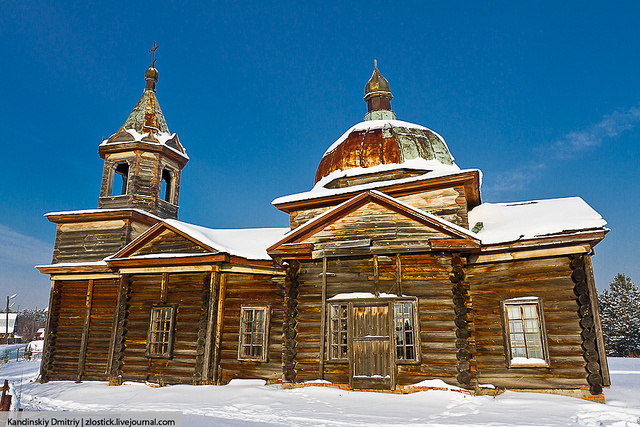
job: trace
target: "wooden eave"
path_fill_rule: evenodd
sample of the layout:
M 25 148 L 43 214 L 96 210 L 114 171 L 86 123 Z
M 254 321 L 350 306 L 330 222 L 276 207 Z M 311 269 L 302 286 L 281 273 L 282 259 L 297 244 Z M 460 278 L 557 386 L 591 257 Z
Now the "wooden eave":
M 480 241 L 462 233 L 457 229 L 430 217 L 425 213 L 421 213 L 385 195 L 372 191 L 366 191 L 315 219 L 311 220 L 294 231 L 283 239 L 267 249 L 267 253 L 274 257 L 293 258 L 309 258 L 314 245 L 301 241 L 351 212 L 368 203 L 374 202 L 391 210 L 446 234 L 456 236 L 451 239 L 429 239 L 432 246 L 432 240 L 440 250 L 451 249 L 459 249 L 476 250 L 480 248 Z M 446 244 L 446 240 L 452 240 Z
M 160 153 L 164 156 L 177 162 L 182 168 L 190 160 L 185 154 L 181 153 L 177 150 L 160 143 L 153 144 L 143 141 L 132 141 L 130 142 L 126 142 L 110 143 L 99 146 L 99 154 L 102 159 L 104 159 L 108 153 L 129 152 L 137 150 L 148 152 L 155 152 Z
M 167 257 L 148 255 L 144 257 L 122 258 L 113 258 L 106 260 L 109 266 L 114 268 L 137 267 L 181 266 L 186 265 L 207 265 L 225 262 L 231 262 L 231 255 L 224 253 L 211 253 L 213 254 L 190 255 Z M 248 263 L 246 259 L 240 258 L 244 263 Z M 234 259 L 234 263 L 242 263 Z
M 288 244 L 283 244 L 273 249 L 269 248 L 268 251 L 269 255 L 275 258 L 294 259 L 311 259 L 314 248 L 314 245 L 311 243 L 292 243 Z
M 175 267 L 205 265 L 216 265 L 218 270 L 225 270 L 233 271 L 233 266 L 268 268 L 276 268 L 275 264 L 273 260 L 250 260 L 242 257 L 234 256 L 224 253 L 213 253 L 211 254 L 187 254 L 180 256 L 168 257 L 148 255 L 138 258 L 112 258 L 106 260 L 107 264 L 114 270 L 126 268 L 165 267 Z
M 89 273 L 113 273 L 113 269 L 110 269 L 108 265 L 84 265 L 80 264 L 76 265 L 54 265 L 38 266 L 36 267 L 40 273 L 47 274 L 66 274 Z
M 552 246 L 559 246 L 578 243 L 587 243 L 592 248 L 602 240 L 609 231 L 606 229 L 596 229 L 570 233 L 572 234 L 561 234 L 503 243 L 490 244 L 482 245 L 481 249 L 481 253 L 487 253 L 504 252 L 518 250 L 537 248 Z
M 103 211 L 97 210 L 96 211 L 86 212 L 79 211 L 78 213 L 53 213 L 46 216 L 49 221 L 57 224 L 86 222 L 116 220 L 120 219 L 125 220 L 133 220 L 144 224 L 151 225 L 157 224 L 160 219 L 156 217 L 137 210 L 130 209 L 106 210 Z
M 452 175 L 449 175 L 405 183 L 390 184 L 380 185 L 379 187 L 371 188 L 385 193 L 392 197 L 398 197 L 408 195 L 427 190 L 434 190 L 453 187 L 463 185 L 465 189 L 465 193 L 467 201 L 468 210 L 481 204 L 480 185 L 480 172 L 475 170 Z M 304 200 L 274 204 L 276 208 L 286 213 L 290 213 L 296 211 L 337 205 L 345 201 L 366 190 L 355 190 L 349 192 Z

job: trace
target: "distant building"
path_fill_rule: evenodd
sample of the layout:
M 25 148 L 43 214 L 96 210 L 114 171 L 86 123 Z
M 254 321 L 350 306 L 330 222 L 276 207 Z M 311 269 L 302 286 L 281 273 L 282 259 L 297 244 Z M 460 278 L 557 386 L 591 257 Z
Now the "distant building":
M 6 339 L 8 334 L 9 338 L 15 338 L 15 326 L 18 313 L 0 313 L 0 339 Z M 8 328 L 7 325 L 7 315 L 8 317 Z
M 321 380 L 355 389 L 399 389 L 433 378 L 480 393 L 486 383 L 500 389 L 549 391 L 599 400 L 609 381 L 591 263 L 592 248 L 606 236 L 605 221 L 579 197 L 512 203 L 482 203 L 479 169 L 459 169 L 442 137 L 426 127 L 398 120 L 391 108 L 391 87 L 376 67 L 364 90 L 368 111 L 363 122 L 355 125 L 327 149 L 316 172 L 315 185 L 309 192 L 278 198 L 272 204 L 290 215 L 290 229 L 217 230 L 188 224 L 177 219 L 181 172 L 189 159 L 177 135 L 170 132 L 155 95 L 158 72 L 152 65 L 145 73 L 146 89 L 122 127 L 98 147 L 105 166 L 97 209 L 50 213 L 46 217 L 58 226 L 52 265 L 38 267 L 53 280 L 47 333 L 41 371 L 43 380 L 151 381 L 156 383 L 223 384 L 234 378 L 257 378 L 293 384 Z

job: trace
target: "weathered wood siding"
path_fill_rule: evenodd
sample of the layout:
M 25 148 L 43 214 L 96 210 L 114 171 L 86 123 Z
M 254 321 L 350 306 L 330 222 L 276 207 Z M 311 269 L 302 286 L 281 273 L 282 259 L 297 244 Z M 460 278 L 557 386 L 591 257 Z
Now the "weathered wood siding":
M 98 221 L 69 224 L 58 224 L 52 264 L 53 263 L 83 262 L 98 261 L 116 252 L 131 241 L 130 229 L 126 220 L 114 220 L 110 221 Z
M 85 354 L 84 369 L 81 376 L 82 380 L 106 380 L 108 375 L 106 373 L 113 326 L 113 318 L 117 301 L 117 297 L 119 280 L 115 279 L 111 280 L 94 280 L 93 285 L 91 306 L 89 320 L 87 341 Z
M 198 354 L 203 344 L 198 342 L 200 326 L 206 323 L 207 314 L 206 307 L 202 300 L 203 294 L 208 292 L 209 273 L 171 273 L 168 277 L 165 302 L 162 297 L 162 274 L 140 274 L 130 276 L 130 302 L 127 320 L 127 330 L 122 361 L 122 380 L 147 381 L 159 383 L 196 383 L 200 380 L 197 374 Z M 171 359 L 157 358 L 149 358 L 146 354 L 151 308 L 157 304 L 176 304 L 176 316 L 173 355 Z
M 196 244 L 182 236 L 170 230 L 166 230 L 134 253 L 130 256 L 163 253 L 208 253 L 210 251 Z
M 98 380 L 105 380 L 110 344 L 113 315 L 116 303 L 118 282 L 116 279 L 97 279 L 90 284 L 90 280 L 66 280 L 56 282 L 56 297 L 52 309 L 50 324 L 50 351 L 46 376 L 46 380 L 75 380 L 79 379 Z M 82 351 L 83 334 L 85 335 L 86 349 Z M 91 288 L 91 297 L 87 302 L 87 292 Z M 85 319 L 89 319 L 88 325 Z
M 350 213 L 325 227 L 305 240 L 305 242 L 313 243 L 316 249 L 322 249 L 324 244 L 331 242 L 365 239 L 371 239 L 373 246 L 380 245 L 410 245 L 419 239 L 438 238 L 444 238 L 448 236 L 432 227 L 418 223 L 417 221 L 406 216 L 392 211 L 388 208 L 375 203 L 368 204 Z
M 420 338 L 420 363 L 398 365 L 396 379 L 399 385 L 411 384 L 426 378 L 440 378 L 456 385 L 456 341 L 452 295 L 449 274 L 451 270 L 451 257 L 443 254 L 416 254 L 412 255 L 400 255 L 400 276 L 396 256 L 380 256 L 378 260 L 378 291 L 385 293 L 394 293 L 417 298 Z M 322 278 L 323 268 L 321 260 L 302 261 L 299 278 L 296 328 L 297 334 L 296 381 L 301 382 L 323 377 L 319 371 L 320 359 L 322 292 Z M 342 293 L 361 292 L 375 293 L 376 284 L 373 257 L 332 258 L 327 260 L 327 299 Z M 349 383 L 349 367 L 347 362 L 334 362 L 327 360 L 324 366 L 324 378 L 335 383 Z
M 226 291 L 224 303 L 224 321 L 221 344 L 219 377 L 224 384 L 234 378 L 262 378 L 274 380 L 282 377 L 282 337 L 284 313 L 284 277 L 271 277 L 266 275 L 236 274 L 226 273 Z M 241 306 L 268 306 L 270 310 L 270 318 L 268 336 L 267 360 L 263 362 L 238 360 Z
M 466 228 L 469 227 L 466 197 L 464 186 L 430 190 L 416 193 L 393 196 L 402 201 Z M 290 213 L 290 225 L 292 229 L 297 227 L 312 219 L 335 206 L 325 206 L 304 210 L 294 211 Z M 384 189 L 380 190 L 384 193 Z
M 77 376 L 81 340 L 85 314 L 85 303 L 88 284 L 88 280 L 69 281 L 59 281 L 56 285 L 59 291 L 59 300 L 58 311 L 50 314 L 55 327 L 50 329 L 54 339 L 49 371 L 47 373 L 47 380 L 75 380 Z
M 464 186 L 452 187 L 406 195 L 396 196 L 397 199 L 410 205 L 416 208 L 421 209 L 465 228 L 469 228 L 468 219 L 468 213 L 466 197 Z
M 557 388 L 562 389 L 587 387 L 585 364 L 583 354 L 580 321 L 569 261 L 568 257 L 552 257 L 517 261 L 465 266 L 466 279 L 469 283 L 473 304 L 478 382 L 509 388 Z M 550 364 L 549 368 L 507 368 L 501 302 L 507 298 L 534 296 L 542 300 Z
M 163 218 L 177 218 L 178 208 L 177 204 L 180 185 L 180 170 L 179 165 L 169 159 L 165 158 L 159 153 L 153 153 L 140 151 L 109 154 L 105 159 L 99 208 L 111 209 L 116 208 L 136 208 L 156 214 Z M 129 166 L 129 176 L 126 195 L 110 196 L 113 175 L 113 169 L 118 162 L 127 162 Z M 160 196 L 162 175 L 162 171 L 165 166 L 174 171 L 174 190 L 172 204 L 162 200 Z

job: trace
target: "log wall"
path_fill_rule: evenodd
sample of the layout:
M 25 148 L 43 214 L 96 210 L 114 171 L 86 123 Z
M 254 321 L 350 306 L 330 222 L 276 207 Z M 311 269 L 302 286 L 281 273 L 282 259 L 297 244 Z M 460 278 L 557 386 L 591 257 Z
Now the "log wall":
M 113 220 L 109 221 L 97 221 L 68 224 L 58 224 L 52 264 L 53 263 L 86 262 L 101 260 L 108 256 L 113 254 L 130 242 L 131 238 L 128 222 L 124 220 Z
M 105 380 L 110 347 L 112 323 L 117 297 L 118 279 L 98 279 L 96 280 L 65 280 L 55 282 L 53 304 L 50 308 L 49 331 L 47 338 L 47 354 L 43 364 L 45 380 Z
M 282 337 L 284 313 L 284 277 L 272 277 L 265 275 L 239 274 L 226 274 L 226 286 L 224 302 L 224 323 L 222 331 L 220 354 L 219 382 L 224 384 L 234 378 L 261 378 L 274 380 L 282 377 Z M 263 362 L 238 360 L 241 306 L 268 306 L 270 310 L 270 318 L 268 336 L 267 360 Z
M 583 355 L 580 320 L 570 264 L 569 257 L 553 257 L 517 261 L 469 265 L 464 268 L 473 302 L 475 337 L 477 346 L 476 355 L 479 382 L 492 384 L 499 387 L 536 389 L 540 388 L 563 389 L 587 387 L 585 363 Z M 501 300 L 534 295 L 542 301 L 550 364 L 549 368 L 537 368 L 507 367 L 507 362 L 501 310 Z
M 426 378 L 440 378 L 456 385 L 457 366 L 456 353 L 456 327 L 454 323 L 454 304 L 452 298 L 452 286 L 448 276 L 451 269 L 451 257 L 443 254 L 399 255 L 400 280 L 398 280 L 398 256 L 379 256 L 378 261 L 378 278 L 376 283 L 373 257 L 333 258 L 327 260 L 327 299 L 341 293 L 362 292 L 375 293 L 376 285 L 382 293 L 396 293 L 417 298 L 418 304 L 420 339 L 420 363 L 398 364 L 397 384 L 408 385 Z M 297 349 L 296 360 L 296 382 L 302 382 L 323 377 L 319 370 L 320 364 L 322 296 L 322 278 L 323 268 L 321 260 L 302 261 L 297 289 L 298 294 L 297 315 L 295 320 Z M 324 363 L 324 378 L 335 383 L 349 383 L 349 367 L 347 362 L 333 362 L 328 360 Z
M 166 297 L 163 296 L 162 283 L 162 274 L 146 274 L 132 275 L 130 279 L 129 306 L 127 320 L 127 330 L 124 342 L 124 354 L 122 358 L 122 380 L 148 381 L 160 384 L 195 383 L 199 381 L 197 356 L 203 344 L 198 342 L 200 326 L 207 318 L 206 306 L 202 301 L 202 294 L 208 292 L 210 273 L 173 273 L 168 275 L 166 291 Z M 176 304 L 175 332 L 173 352 L 171 359 L 159 358 L 149 358 L 146 354 L 151 308 L 157 304 Z

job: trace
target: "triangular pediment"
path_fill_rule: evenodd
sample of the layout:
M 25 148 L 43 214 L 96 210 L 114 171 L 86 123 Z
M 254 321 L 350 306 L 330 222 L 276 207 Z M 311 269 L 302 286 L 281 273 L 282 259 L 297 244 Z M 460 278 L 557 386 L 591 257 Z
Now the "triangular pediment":
M 165 256 L 173 254 L 182 256 L 198 254 L 217 253 L 217 249 L 210 246 L 164 222 L 160 222 L 151 228 L 130 243 L 112 257 L 120 259 L 125 258 L 132 258 L 156 255 L 161 256 Z
M 455 249 L 473 249 L 479 247 L 480 240 L 470 231 L 450 222 L 413 207 L 394 198 L 377 191 L 367 191 L 324 213 L 293 230 L 282 240 L 267 250 L 273 256 L 284 256 L 298 252 L 305 252 L 308 256 L 313 251 L 321 251 L 325 253 L 394 252 L 401 252 Z

